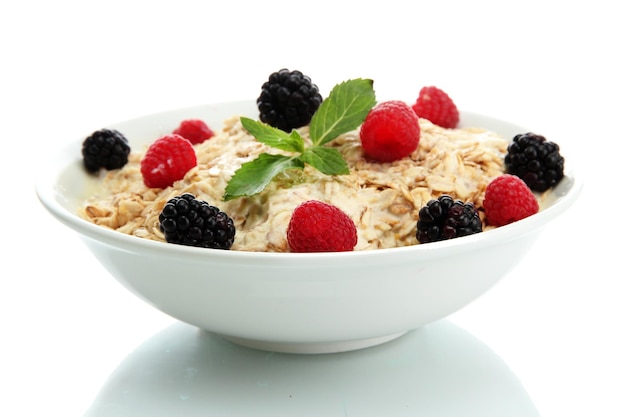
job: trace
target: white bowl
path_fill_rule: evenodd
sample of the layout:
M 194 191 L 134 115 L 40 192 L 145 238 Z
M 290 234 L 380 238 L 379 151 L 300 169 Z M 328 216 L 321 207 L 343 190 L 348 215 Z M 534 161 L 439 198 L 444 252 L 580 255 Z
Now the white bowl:
M 451 240 L 401 248 L 337 253 L 260 253 L 214 250 L 156 242 L 115 232 L 88 222 L 77 215 L 77 208 L 97 185 L 94 177 L 86 174 L 82 166 L 80 147 L 83 137 L 51 158 L 39 175 L 36 190 L 42 203 L 54 217 L 78 233 L 103 266 L 130 291 L 163 312 L 179 320 L 221 335 L 234 342 L 257 348 L 282 352 L 315 353 L 346 351 L 379 344 L 454 313 L 474 300 L 490 288 L 521 260 L 545 226 L 572 205 L 581 191 L 581 182 L 577 180 L 566 158 L 567 175 L 552 192 L 542 211 L 528 218 L 497 229 Z M 258 113 L 253 100 L 194 107 L 142 117 L 110 126 L 122 131 L 136 149 L 173 130 L 183 118 L 201 118 L 217 129 L 227 117 L 238 114 L 256 118 Z M 511 138 L 516 134 L 532 130 L 481 115 L 463 112 L 460 125 L 484 127 Z

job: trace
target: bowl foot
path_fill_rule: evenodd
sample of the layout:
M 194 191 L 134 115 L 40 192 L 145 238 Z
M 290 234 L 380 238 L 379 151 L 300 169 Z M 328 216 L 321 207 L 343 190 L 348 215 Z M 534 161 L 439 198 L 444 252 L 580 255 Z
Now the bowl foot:
M 316 354 L 335 353 L 351 351 L 371 347 L 385 343 L 395 339 L 407 333 L 406 331 L 395 334 L 371 338 L 355 340 L 334 342 L 294 343 L 285 342 L 287 343 L 256 340 L 222 335 L 224 339 L 233 343 L 247 347 L 262 350 L 275 352 L 301 354 Z

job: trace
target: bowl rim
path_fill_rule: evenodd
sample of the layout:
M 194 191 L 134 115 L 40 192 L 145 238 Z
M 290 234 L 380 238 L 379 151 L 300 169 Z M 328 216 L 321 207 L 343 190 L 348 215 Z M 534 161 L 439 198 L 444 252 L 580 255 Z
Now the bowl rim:
M 122 250 L 137 252 L 147 251 L 161 255 L 180 257 L 187 259 L 222 260 L 239 263 L 243 260 L 295 263 L 306 261 L 317 264 L 322 260 L 341 258 L 349 260 L 359 260 L 363 258 L 398 257 L 407 252 L 430 257 L 440 255 L 449 256 L 450 251 L 461 250 L 468 245 L 487 247 L 503 241 L 517 238 L 541 228 L 565 211 L 575 202 L 582 190 L 582 181 L 571 168 L 569 155 L 565 176 L 553 191 L 558 194 L 552 204 L 533 215 L 516 222 L 480 233 L 448 240 L 402 247 L 343 252 L 327 252 L 305 253 L 236 251 L 201 248 L 160 242 L 129 235 L 91 223 L 63 206 L 59 201 L 62 195 L 57 183 L 62 171 L 71 165 L 81 163 L 80 156 L 76 151 L 85 138 L 81 138 L 71 142 L 43 161 L 35 178 L 35 192 L 42 205 L 58 220 L 82 236 Z M 250 105 L 250 100 L 236 101 L 189 107 L 156 113 L 126 120 L 115 124 L 120 125 L 142 119 L 175 112 L 184 113 L 209 106 L 218 107 L 225 104 L 234 105 Z M 509 122 L 479 113 L 461 111 L 461 120 L 468 116 L 518 127 L 520 132 L 529 130 Z

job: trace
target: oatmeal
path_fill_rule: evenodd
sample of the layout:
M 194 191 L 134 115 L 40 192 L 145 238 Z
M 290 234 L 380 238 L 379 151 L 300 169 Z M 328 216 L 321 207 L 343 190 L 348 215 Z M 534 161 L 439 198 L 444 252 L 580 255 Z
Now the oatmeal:
M 252 160 L 262 153 L 279 152 L 259 142 L 244 130 L 237 116 L 226 121 L 222 130 L 209 140 L 195 145 L 197 165 L 172 186 L 164 189 L 149 188 L 144 185 L 140 170 L 141 152 L 134 152 L 129 155 L 128 162 L 123 168 L 105 173 L 98 194 L 90 198 L 80 210 L 81 216 L 94 223 L 126 234 L 159 241 L 166 241 L 159 229 L 158 217 L 164 204 L 171 198 L 187 192 L 218 207 L 233 219 L 237 232 L 232 250 L 280 252 L 287 252 L 286 228 L 294 208 L 304 201 L 315 199 L 334 205 L 351 217 L 357 227 L 358 241 L 355 250 L 388 248 L 418 244 L 415 233 L 419 210 L 430 200 L 444 194 L 474 204 L 481 211 L 485 188 L 490 180 L 504 173 L 503 158 L 509 141 L 492 132 L 479 129 L 444 129 L 420 118 L 421 137 L 418 148 L 408 157 L 393 162 L 383 163 L 367 159 L 363 155 L 357 130 L 340 136 L 329 144 L 343 155 L 351 170 L 348 175 L 328 176 L 308 166 L 301 170 L 284 171 L 258 195 L 223 201 L 224 190 L 229 180 L 242 163 Z M 298 130 L 303 137 L 307 137 L 307 127 Z

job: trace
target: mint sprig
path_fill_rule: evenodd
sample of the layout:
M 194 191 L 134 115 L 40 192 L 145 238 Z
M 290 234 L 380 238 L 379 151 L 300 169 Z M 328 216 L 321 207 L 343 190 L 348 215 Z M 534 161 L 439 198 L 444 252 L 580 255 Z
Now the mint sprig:
M 352 79 L 336 85 L 314 114 L 309 125 L 309 135 L 312 143 L 308 146 L 296 129 L 289 133 L 246 117 L 241 117 L 242 126 L 259 141 L 269 146 L 289 153 L 288 155 L 263 153 L 253 160 L 245 163 L 236 171 L 228 183 L 223 197 L 225 201 L 245 196 L 251 196 L 260 192 L 280 173 L 288 169 L 304 169 L 306 163 L 326 175 L 343 175 L 349 173 L 349 169 L 343 157 L 336 149 L 324 146 L 329 142 L 341 135 L 355 129 L 362 124 L 369 111 L 376 103 L 372 79 Z

